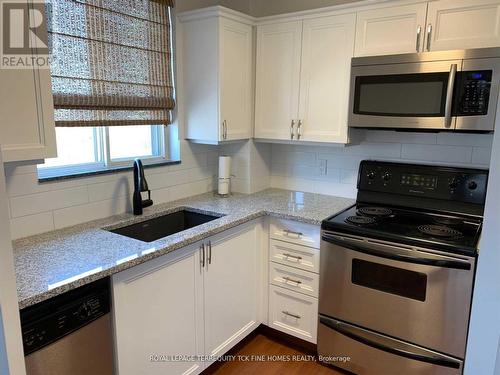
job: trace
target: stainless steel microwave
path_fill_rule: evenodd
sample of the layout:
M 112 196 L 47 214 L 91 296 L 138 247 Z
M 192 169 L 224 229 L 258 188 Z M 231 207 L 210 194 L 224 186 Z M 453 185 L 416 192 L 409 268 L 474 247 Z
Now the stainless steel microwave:
M 500 81 L 500 48 L 487 48 L 465 50 L 432 52 L 383 56 L 352 58 L 351 73 L 349 127 L 374 128 L 443 130 L 489 132 L 494 130 Z

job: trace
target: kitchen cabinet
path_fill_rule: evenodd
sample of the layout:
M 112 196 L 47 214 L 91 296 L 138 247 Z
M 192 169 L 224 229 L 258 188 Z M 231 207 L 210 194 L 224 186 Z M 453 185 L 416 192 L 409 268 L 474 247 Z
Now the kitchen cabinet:
M 167 356 L 179 355 L 192 356 L 203 355 L 203 282 L 200 258 L 199 245 L 194 245 L 127 270 L 113 276 L 113 307 L 114 313 L 116 370 L 119 375 L 156 374 L 171 374 L 198 373 L 202 371 L 204 364 L 199 361 L 171 361 Z
M 302 21 L 294 21 L 274 24 L 262 25 L 257 27 L 256 87 L 255 116 L 255 138 L 287 140 L 294 138 L 294 128 L 298 113 L 302 27 Z
M 268 325 L 272 328 L 316 344 L 317 336 L 318 302 L 319 290 L 320 228 L 314 225 L 274 218 L 270 220 L 269 271 L 269 288 Z
M 309 19 L 302 21 L 297 21 L 260 25 L 257 29 L 256 105 L 255 126 L 255 137 L 264 139 L 346 143 L 347 139 L 347 113 L 350 67 L 350 59 L 353 55 L 355 26 L 355 14 L 342 15 Z
M 197 374 L 210 364 L 209 360 L 202 362 L 197 356 L 218 356 L 223 354 L 242 339 L 260 324 L 260 296 L 261 222 L 257 221 L 238 226 L 201 242 L 176 251 L 119 273 L 113 276 L 113 286 L 116 356 L 117 367 L 119 375 L 156 374 Z M 192 361 L 168 360 L 175 356 L 195 356 Z
M 184 99 L 184 117 L 187 139 L 200 143 L 215 144 L 221 142 L 248 139 L 252 137 L 253 79 L 253 30 L 251 18 L 239 13 L 217 8 L 213 11 L 196 11 L 179 14 L 181 29 L 182 56 L 181 60 L 184 92 L 180 91 Z
M 424 44 L 424 32 L 426 24 L 427 3 L 419 3 L 417 4 L 405 5 L 379 8 L 361 11 L 357 13 L 356 37 L 355 46 L 355 56 L 377 55 L 422 52 Z
M 205 354 L 209 356 L 218 356 L 223 354 L 259 325 L 259 271 L 260 261 L 258 245 L 260 243 L 258 227 L 254 225 L 247 225 L 216 237 L 208 243 L 206 267 L 204 274 L 205 328 Z
M 426 45 L 430 51 L 490 47 L 500 46 L 500 2 L 497 0 L 441 0 L 434 2 L 430 2 L 427 15 L 427 36 L 428 40 Z
M 54 115 L 50 76 L 50 71 L 48 67 L 25 67 L 19 68 L 0 68 L 0 140 L 1 150 L 4 162 L 42 159 L 56 156 L 56 149 Z M 0 6 L 7 1 L 1 0 Z

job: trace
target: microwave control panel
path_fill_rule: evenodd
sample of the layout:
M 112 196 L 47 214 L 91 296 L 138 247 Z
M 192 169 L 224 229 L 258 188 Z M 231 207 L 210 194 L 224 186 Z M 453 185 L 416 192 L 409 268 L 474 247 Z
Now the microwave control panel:
M 490 89 L 492 77 L 492 70 L 484 70 L 482 71 L 464 71 L 458 73 L 458 88 L 456 108 L 455 114 L 458 116 L 470 116 L 487 115 L 488 111 L 488 106 L 490 94 Z

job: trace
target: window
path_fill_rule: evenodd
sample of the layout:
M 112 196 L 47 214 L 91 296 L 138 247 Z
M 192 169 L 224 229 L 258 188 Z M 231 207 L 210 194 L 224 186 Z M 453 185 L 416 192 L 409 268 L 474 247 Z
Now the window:
M 166 128 L 162 125 L 155 126 L 93 127 L 56 127 L 57 153 L 59 157 L 46 159 L 44 164 L 38 165 L 38 173 L 40 178 L 50 178 L 58 176 L 96 172 L 131 166 L 131 160 L 140 157 L 145 165 L 167 161 L 166 138 Z
M 171 9 L 174 0 L 123 0 L 119 2 L 112 0 L 91 1 L 75 0 L 53 0 L 47 3 L 49 42 L 51 53 L 51 70 L 58 157 L 46 160 L 38 169 L 41 178 L 114 169 L 131 165 L 131 160 L 138 157 L 144 159 L 144 164 L 163 162 L 168 159 L 167 140 L 169 131 L 167 127 L 171 122 L 171 112 L 175 104 L 173 81 L 173 52 L 171 40 Z

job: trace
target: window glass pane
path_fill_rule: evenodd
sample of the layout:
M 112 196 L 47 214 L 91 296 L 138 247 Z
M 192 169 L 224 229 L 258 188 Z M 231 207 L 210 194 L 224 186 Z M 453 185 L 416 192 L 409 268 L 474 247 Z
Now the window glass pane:
M 66 128 L 62 127 L 57 127 L 56 130 L 57 152 L 58 158 L 53 158 L 45 159 L 45 164 L 39 166 L 42 168 L 49 167 L 62 166 L 89 163 L 93 163 L 98 161 L 96 146 L 96 132 L 95 128 L 89 127 L 70 127 Z
M 155 135 L 157 130 L 155 126 L 117 126 L 115 127 L 109 127 L 109 138 L 110 156 L 112 160 L 127 158 L 150 156 L 155 156 L 157 153 L 155 145 L 156 143 L 156 139 Z

